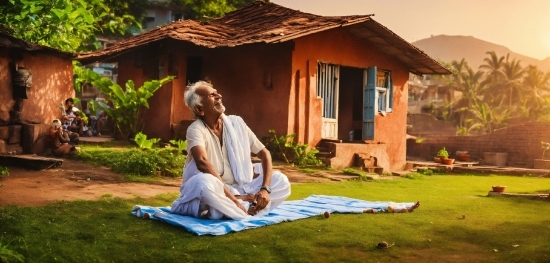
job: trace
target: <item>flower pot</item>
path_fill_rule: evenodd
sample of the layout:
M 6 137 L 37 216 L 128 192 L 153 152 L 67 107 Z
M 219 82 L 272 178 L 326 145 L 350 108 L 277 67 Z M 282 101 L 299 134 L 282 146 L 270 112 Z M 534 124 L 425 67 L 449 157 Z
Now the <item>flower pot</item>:
M 438 156 L 439 159 L 440 157 L 441 162 L 444 162 L 442 161 L 446 159 L 449 157 L 442 156 Z
M 445 159 L 444 160 L 443 158 L 442 163 L 446 165 L 450 165 L 454 163 L 455 159 L 449 158 Z
M 505 191 L 506 186 L 492 186 L 493 192 L 497 192 L 501 193 Z
M 439 157 L 434 157 L 434 161 L 437 163 L 441 163 L 441 158 Z
M 470 155 L 460 155 L 458 156 L 457 157 L 457 158 L 459 161 L 466 162 L 469 160 Z

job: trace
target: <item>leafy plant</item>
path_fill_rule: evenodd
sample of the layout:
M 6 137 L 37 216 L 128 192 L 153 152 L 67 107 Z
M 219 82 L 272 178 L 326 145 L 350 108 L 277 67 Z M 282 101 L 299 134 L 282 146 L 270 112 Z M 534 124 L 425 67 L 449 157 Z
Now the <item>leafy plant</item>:
M 185 162 L 186 156 L 182 154 L 175 154 L 172 148 L 152 148 L 146 151 L 137 148 L 117 149 L 100 148 L 91 146 L 81 146 L 81 151 L 74 153 L 74 158 L 84 161 L 90 162 L 97 165 L 101 165 L 109 167 L 115 172 L 127 175 L 146 176 L 157 175 L 157 170 L 167 176 L 177 177 L 181 175 L 182 168 Z
M 542 157 L 543 161 L 545 159 L 545 155 L 546 151 L 550 150 L 550 144 L 549 142 L 545 142 L 541 141 L 541 146 L 543 151 L 542 153 Z
M 9 169 L 6 167 L 0 166 L 0 175 L 9 175 Z
M 141 87 L 136 88 L 132 80 L 128 80 L 124 89 L 110 79 L 104 77 L 96 73 L 89 69 L 83 69 L 76 64 L 73 66 L 76 77 L 74 81 L 75 85 L 75 89 L 80 90 L 83 85 L 90 84 L 99 89 L 108 99 L 112 104 L 112 106 L 102 101 L 91 101 L 90 103 L 93 108 L 97 107 L 104 111 L 109 116 L 113 118 L 117 127 L 121 134 L 128 138 L 133 134 L 136 134 L 142 130 L 144 126 L 144 110 L 149 108 L 148 99 L 163 85 L 174 79 L 173 75 L 159 80 L 146 81 Z
M 320 165 L 323 163 L 315 156 L 319 152 L 316 148 L 310 149 L 309 144 L 299 144 L 294 142 L 295 134 L 291 134 L 287 135 L 277 136 L 275 130 L 271 129 L 268 136 L 261 137 L 267 148 L 275 158 L 283 159 L 287 163 L 291 163 L 295 164 L 299 166 L 310 165 Z
M 152 148 L 154 144 L 159 142 L 160 140 L 159 138 L 155 138 L 147 139 L 147 135 L 144 134 L 140 132 L 135 135 L 134 140 L 136 142 L 140 149 L 152 149 Z
M 187 146 L 187 142 L 188 141 L 179 139 L 177 140 L 170 140 L 170 143 L 177 146 L 178 149 L 176 150 L 180 153 L 183 153 L 184 149 L 185 151 Z
M 442 149 L 438 151 L 437 156 L 444 157 L 444 158 L 448 158 L 449 154 L 445 148 L 444 146 Z

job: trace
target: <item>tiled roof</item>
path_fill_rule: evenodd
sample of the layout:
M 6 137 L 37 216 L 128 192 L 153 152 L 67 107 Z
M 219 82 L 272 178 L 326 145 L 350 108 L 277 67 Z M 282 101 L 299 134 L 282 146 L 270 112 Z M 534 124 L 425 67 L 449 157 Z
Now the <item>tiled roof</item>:
M 189 42 L 199 46 L 210 48 L 223 47 L 231 47 L 255 43 L 278 43 L 292 40 L 303 36 L 338 27 L 347 27 L 351 32 L 359 37 L 364 38 L 373 45 L 404 63 L 413 74 L 451 74 L 448 70 L 423 52 L 372 19 L 370 15 L 342 16 L 320 16 L 302 12 L 262 1 L 257 1 L 247 6 L 231 12 L 220 18 L 207 22 L 201 22 L 190 20 L 181 20 L 122 41 L 110 47 L 98 51 L 80 54 L 77 59 L 85 63 L 107 59 L 150 43 L 165 39 L 172 39 Z
M 25 51 L 35 53 L 48 53 L 57 56 L 68 58 L 75 58 L 75 53 L 66 52 L 56 49 L 32 43 L 26 41 L 12 36 L 4 32 L 0 32 L 0 48 L 5 48 Z

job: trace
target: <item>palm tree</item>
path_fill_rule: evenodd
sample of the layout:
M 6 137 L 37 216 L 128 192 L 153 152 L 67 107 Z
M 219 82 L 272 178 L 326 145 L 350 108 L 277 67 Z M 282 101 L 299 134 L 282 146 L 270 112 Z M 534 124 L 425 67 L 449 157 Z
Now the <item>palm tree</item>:
M 462 98 L 454 103 L 457 105 L 455 106 L 459 108 L 458 112 L 461 112 L 460 122 L 459 124 L 462 128 L 465 124 L 465 119 L 471 107 L 480 103 L 482 99 L 482 95 L 487 88 L 488 87 L 486 82 L 482 81 L 484 77 L 484 71 L 478 71 L 474 72 L 471 68 L 466 65 L 464 73 L 460 77 L 461 80 L 457 86 L 457 90 L 462 93 Z
M 484 62 L 487 64 L 482 64 L 479 68 L 479 69 L 486 70 L 487 75 L 487 79 L 490 83 L 491 84 L 495 84 L 499 82 L 504 76 L 504 74 L 502 70 L 504 63 L 505 58 L 504 56 L 498 57 L 494 51 L 489 51 L 485 53 L 489 55 L 489 57 L 484 58 Z
M 524 108 L 527 114 L 527 117 L 534 119 L 540 118 L 542 113 L 548 109 L 548 103 L 545 97 L 545 94 L 547 98 L 550 90 L 550 72 L 545 73 L 540 70 L 535 66 L 529 65 L 526 70 L 525 76 L 523 80 L 524 99 L 522 102 Z
M 487 78 L 484 80 L 489 86 L 483 100 L 490 102 L 495 102 L 501 88 L 501 82 L 505 77 L 503 70 L 503 67 L 505 58 L 504 56 L 498 57 L 494 51 L 489 51 L 485 53 L 489 55 L 489 57 L 484 58 L 485 64 L 480 65 L 479 69 L 486 71 Z
M 511 109 L 514 100 L 515 99 L 516 104 L 520 104 L 522 98 L 521 81 L 526 70 L 522 68 L 519 60 L 513 59 L 512 61 L 508 61 L 509 55 L 507 55 L 506 60 L 503 66 L 504 79 L 503 80 L 503 87 L 506 89 L 507 93 L 503 93 L 502 99 L 500 104 L 502 107 L 502 102 L 507 98 L 509 101 L 509 106 Z

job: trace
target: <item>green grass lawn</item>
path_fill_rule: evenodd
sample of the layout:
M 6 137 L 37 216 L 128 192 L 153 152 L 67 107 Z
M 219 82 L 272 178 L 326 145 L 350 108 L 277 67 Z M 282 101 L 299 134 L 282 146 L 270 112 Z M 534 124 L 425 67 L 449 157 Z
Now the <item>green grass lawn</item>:
M 106 196 L 97 201 L 60 202 L 49 206 L 33 208 L 13 207 L 0 208 L 0 253 L 3 246 L 25 257 L 26 262 L 201 262 L 382 262 L 550 262 L 550 201 L 505 197 L 485 197 L 493 185 L 507 185 L 506 192 L 545 193 L 550 192 L 550 178 L 496 176 L 436 175 L 406 179 L 300 184 L 292 185 L 292 199 L 300 199 L 313 194 L 336 195 L 374 201 L 421 202 L 421 206 L 414 213 L 334 214 L 327 219 L 319 216 L 220 236 L 196 236 L 176 227 L 161 222 L 133 217 L 130 213 L 134 204 L 158 206 L 169 205 L 177 193 L 170 193 L 151 199 L 122 200 Z M 374 248 L 381 240 L 395 245 L 387 250 Z

